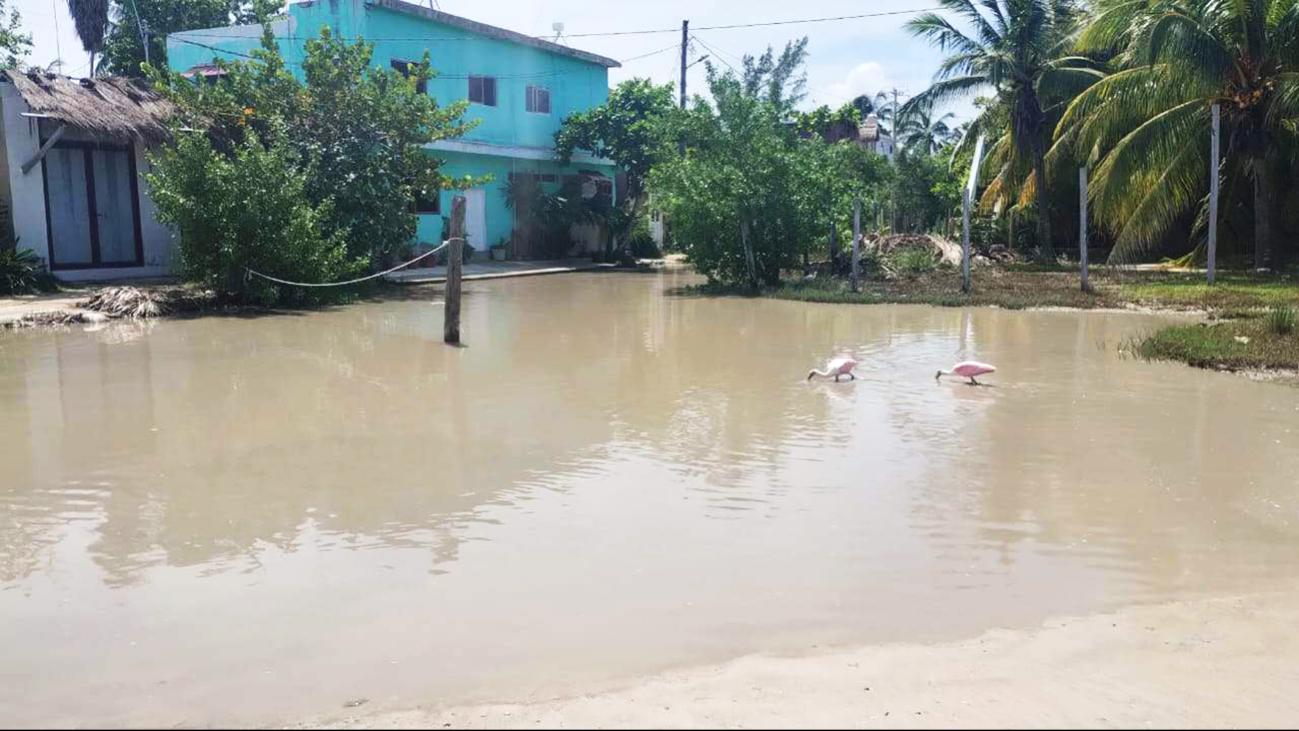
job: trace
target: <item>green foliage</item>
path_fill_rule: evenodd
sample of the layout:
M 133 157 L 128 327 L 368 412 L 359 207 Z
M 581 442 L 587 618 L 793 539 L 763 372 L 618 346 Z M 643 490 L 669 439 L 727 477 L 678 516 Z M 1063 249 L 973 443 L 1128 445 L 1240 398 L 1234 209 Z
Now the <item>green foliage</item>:
M 25 294 L 50 288 L 49 276 L 45 271 L 44 261 L 31 251 L 26 249 L 6 248 L 0 243 L 0 294 L 6 295 L 17 294 Z
M 775 56 L 773 48 L 769 46 L 761 56 L 743 55 L 740 81 L 744 95 L 763 101 L 770 105 L 782 120 L 788 116 L 806 96 L 806 73 L 803 67 L 807 59 L 808 39 L 805 35 L 802 39 L 787 42 L 779 57 Z
M 182 31 L 257 22 L 279 10 L 281 3 L 276 0 L 120 0 L 114 4 L 115 22 L 111 24 L 104 40 L 102 68 L 115 75 L 144 77 L 145 73 L 141 66 L 145 59 L 142 39 L 139 31 L 141 19 L 149 32 L 149 61 L 156 68 L 167 68 L 166 34 Z
M 892 192 L 897 208 L 898 232 L 927 232 L 941 229 L 949 216 L 959 216 L 964 182 L 959 172 L 951 169 L 942 155 L 904 149 L 895 156 L 896 177 Z
M 642 259 L 656 259 L 662 257 L 662 253 L 654 241 L 649 222 L 645 216 L 641 216 L 632 225 L 628 234 L 628 250 L 632 257 Z
M 30 33 L 25 34 L 21 32 L 21 15 L 17 7 L 10 9 L 7 20 L 4 18 L 7 0 L 0 0 L 0 68 L 12 69 L 21 67 L 32 46 L 32 38 Z
M 916 248 L 905 248 L 895 253 L 890 257 L 890 261 L 894 268 L 903 273 L 915 275 L 930 272 L 936 269 L 937 264 L 931 252 Z
M 295 154 L 282 133 L 272 130 L 266 144 L 251 130 L 228 151 L 216 149 L 204 134 L 182 134 L 174 146 L 161 148 L 151 154 L 152 172 L 146 176 L 160 222 L 174 227 L 179 235 L 180 270 L 184 276 L 215 288 L 222 297 L 265 305 L 306 303 L 329 291 L 276 285 L 247 273 L 246 267 L 279 278 L 309 282 L 331 282 L 355 275 L 364 269 L 368 260 L 348 258 L 345 230 L 331 229 L 327 223 L 334 219 L 332 200 L 312 202 L 306 192 L 306 174 L 295 162 Z
M 1268 331 L 1276 335 L 1289 335 L 1295 330 L 1296 322 L 1299 317 L 1295 308 L 1287 305 L 1282 305 L 1270 311 L 1266 319 Z
M 611 221 L 615 235 L 622 236 L 628 223 L 640 217 L 645 182 L 652 168 L 676 154 L 671 138 L 672 120 L 678 109 L 672 99 L 673 85 L 656 86 L 648 79 L 633 78 L 619 84 L 602 105 L 586 111 L 572 114 L 565 118 L 555 136 L 556 159 L 563 165 L 568 165 L 575 150 L 586 150 L 600 157 L 611 159 L 627 176 L 626 207 L 621 215 Z
M 719 74 L 710 66 L 707 72 L 713 104 L 697 98 L 693 107 L 680 119 L 675 133 L 686 142 L 686 156 L 672 156 L 653 171 L 650 182 L 656 201 L 671 223 L 673 235 L 696 268 L 711 280 L 728 284 L 744 283 L 751 287 L 778 282 L 781 267 L 795 265 L 800 256 L 824 245 L 832 227 L 845 227 L 851 214 L 852 199 L 862 195 L 869 217 L 888 175 L 887 162 L 852 143 L 827 144 L 818 137 L 802 139 L 787 126 L 776 102 L 753 93 L 734 73 Z
M 1237 369 L 1242 368 L 1299 368 L 1299 338 L 1273 333 L 1265 321 L 1255 318 L 1208 324 L 1173 325 L 1159 330 L 1130 348 L 1125 348 L 1146 359 L 1173 360 L 1184 362 L 1196 367 Z
M 1099 0 L 1078 44 L 1081 52 L 1113 56 L 1118 70 L 1076 96 L 1056 131 L 1057 147 L 1072 145 L 1098 157 L 1090 191 L 1093 210 L 1118 236 L 1111 258 L 1122 262 L 1152 253 L 1168 233 L 1193 218 L 1197 232 L 1204 229 L 1209 181 L 1208 144 L 1212 104 L 1221 105 L 1221 214 L 1227 223 L 1235 207 L 1246 210 L 1253 232 L 1256 266 L 1280 264 L 1272 252 L 1282 238 L 1277 209 L 1284 195 L 1285 170 L 1295 166 L 1297 144 L 1293 120 L 1299 117 L 1299 6 L 1292 0 L 1191 0 L 1175 5 Z
M 994 198 L 1014 186 L 1022 198 L 1042 192 L 1036 199 L 1048 215 L 1038 216 L 1038 241 L 1047 257 L 1052 249 L 1049 184 L 1045 156 L 1053 127 L 1050 117 L 1053 105 L 1068 98 L 1100 76 L 1088 60 L 1070 58 L 1061 52 L 1077 27 L 1080 5 L 1073 0 L 938 0 L 941 6 L 967 27 L 963 29 L 939 13 L 922 13 L 906 23 L 908 31 L 949 53 L 939 65 L 936 82 L 901 109 L 903 116 L 922 106 L 937 105 L 981 91 L 993 91 L 996 97 L 986 117 L 975 121 L 971 132 L 996 132 L 989 158 L 999 177 L 989 192 Z M 1004 129 L 991 129 L 998 116 L 1008 122 Z M 1032 186 L 1026 182 L 1028 170 L 1032 170 Z
M 824 140 L 832 142 L 853 137 L 863 117 L 859 108 L 850 102 L 832 111 L 827 104 L 808 112 L 795 112 L 795 128 L 800 136 L 818 135 Z

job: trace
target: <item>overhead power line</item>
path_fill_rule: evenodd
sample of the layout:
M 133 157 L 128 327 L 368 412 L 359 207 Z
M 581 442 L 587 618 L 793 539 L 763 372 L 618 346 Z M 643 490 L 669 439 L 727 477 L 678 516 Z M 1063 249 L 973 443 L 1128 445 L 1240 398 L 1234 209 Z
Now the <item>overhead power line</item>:
M 926 7 L 914 9 L 887 11 L 828 17 L 707 26 L 699 26 L 692 29 L 697 31 L 724 30 L 829 22 L 904 15 L 943 10 L 943 7 Z M 343 40 L 392 41 L 450 42 L 493 41 L 497 39 L 465 36 L 381 36 L 346 38 Z M 606 37 L 668 33 L 680 33 L 680 27 L 652 29 L 565 34 L 565 38 L 579 38 Z M 229 38 L 229 35 L 216 33 L 204 34 L 199 32 L 187 31 L 184 35 L 192 37 L 210 37 Z M 278 40 L 306 40 L 296 36 L 275 36 Z M 537 40 L 550 41 L 549 37 L 533 36 Z

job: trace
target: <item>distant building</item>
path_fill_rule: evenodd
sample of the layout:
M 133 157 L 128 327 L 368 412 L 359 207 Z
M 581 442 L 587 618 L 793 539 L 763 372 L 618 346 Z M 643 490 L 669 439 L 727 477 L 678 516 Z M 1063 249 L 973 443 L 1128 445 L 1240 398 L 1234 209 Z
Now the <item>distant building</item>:
M 857 129 L 857 142 L 864 147 L 883 156 L 891 162 L 894 154 L 894 141 L 887 131 L 881 124 L 876 114 L 870 113 Z

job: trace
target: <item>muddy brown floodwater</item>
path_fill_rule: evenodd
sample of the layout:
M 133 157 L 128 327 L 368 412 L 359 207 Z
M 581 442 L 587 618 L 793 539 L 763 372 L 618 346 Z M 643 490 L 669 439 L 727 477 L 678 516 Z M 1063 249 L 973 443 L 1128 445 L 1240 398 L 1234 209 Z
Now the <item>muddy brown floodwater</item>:
M 545 696 L 673 667 L 761 652 L 800 653 L 814 646 L 954 638 L 1133 604 L 1257 589 L 1294 577 L 1299 553 L 1299 389 L 1118 356 L 1116 344 L 1161 322 L 1138 314 L 815 305 L 765 300 L 692 298 L 673 292 L 689 275 L 575 274 L 467 285 L 463 349 L 442 346 L 438 290 L 321 312 L 255 317 L 214 317 L 0 337 L 0 726 L 272 724 L 341 709 L 362 698 L 384 707 Z M 990 388 L 934 381 L 935 370 L 967 357 L 997 364 Z M 805 382 L 807 370 L 842 352 L 862 362 L 857 382 Z

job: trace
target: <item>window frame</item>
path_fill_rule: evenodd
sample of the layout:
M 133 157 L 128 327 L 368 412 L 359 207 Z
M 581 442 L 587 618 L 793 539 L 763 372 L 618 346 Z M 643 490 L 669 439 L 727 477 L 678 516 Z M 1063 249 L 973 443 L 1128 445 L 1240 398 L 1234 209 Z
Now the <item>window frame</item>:
M 525 88 L 525 109 L 528 113 L 548 115 L 552 114 L 551 91 L 549 87 L 534 85 L 527 85 Z M 542 97 L 543 92 L 546 104 L 544 110 L 540 109 L 541 106 L 539 102 Z
M 471 74 L 468 78 L 468 89 L 467 98 L 471 104 L 479 104 L 496 108 L 498 99 L 497 94 L 497 77 Z M 474 98 L 474 88 L 476 82 L 479 88 L 479 99 Z M 490 88 L 490 95 L 487 93 Z

